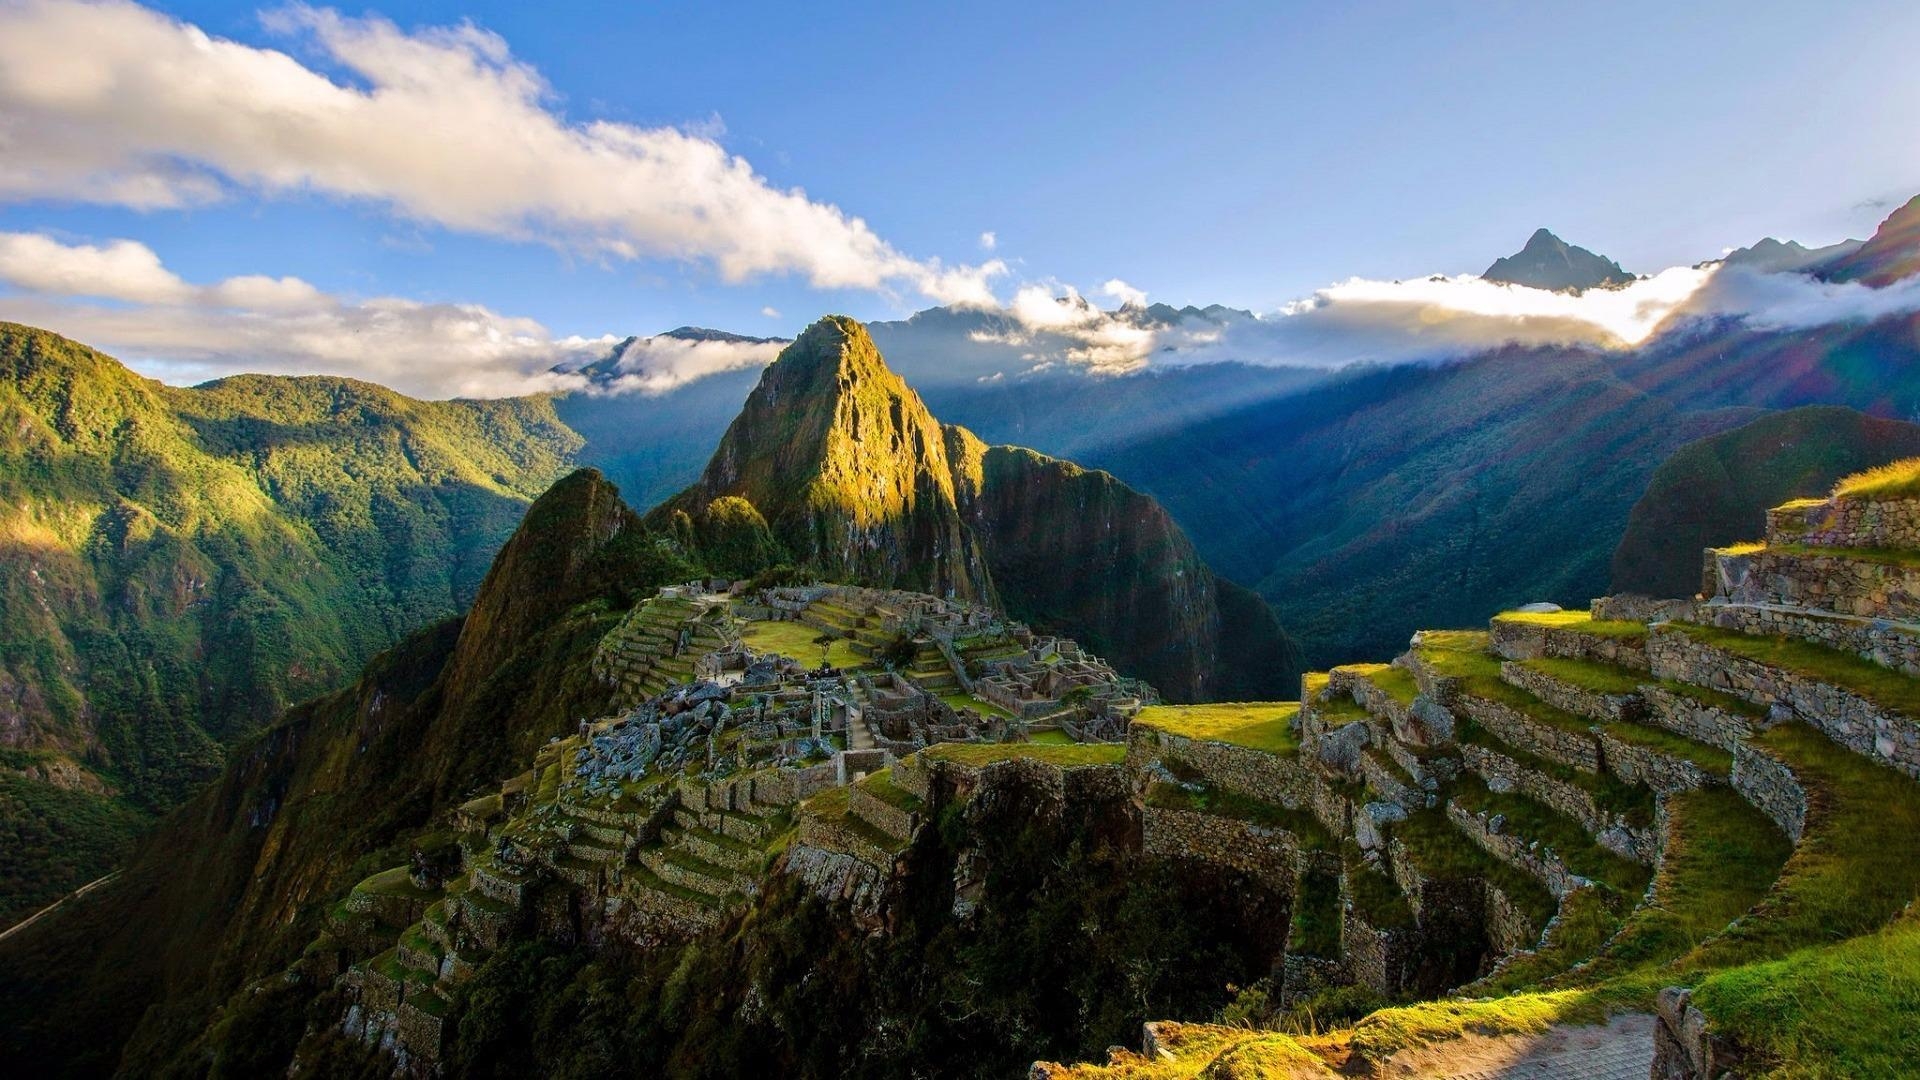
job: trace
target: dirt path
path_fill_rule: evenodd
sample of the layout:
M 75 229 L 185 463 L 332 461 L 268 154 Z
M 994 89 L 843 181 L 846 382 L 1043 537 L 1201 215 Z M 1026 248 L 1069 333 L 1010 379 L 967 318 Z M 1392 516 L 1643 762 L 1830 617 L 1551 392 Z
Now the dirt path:
M 1447 1080 L 1648 1080 L 1654 1055 L 1654 1016 L 1636 1013 L 1615 1016 L 1604 1026 L 1555 1026 L 1539 1036 L 1470 1037 L 1399 1053 L 1387 1062 L 1381 1076 L 1443 1078 Z
M 117 877 L 120 872 L 116 871 L 86 884 L 36 912 L 20 922 L 0 932 L 1 942 L 36 922 L 70 900 L 83 896 Z

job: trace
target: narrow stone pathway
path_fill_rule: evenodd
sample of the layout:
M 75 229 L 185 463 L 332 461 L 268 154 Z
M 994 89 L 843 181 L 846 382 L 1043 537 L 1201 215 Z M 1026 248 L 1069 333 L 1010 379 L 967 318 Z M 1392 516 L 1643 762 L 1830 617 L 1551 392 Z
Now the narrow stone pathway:
M 1654 1057 L 1654 1016 L 1636 1013 L 1615 1016 L 1605 1026 L 1556 1026 L 1537 1036 L 1469 1037 L 1398 1054 L 1388 1062 L 1381 1075 L 1392 1077 L 1431 1077 L 1446 1080 L 1648 1080 Z
M 29 916 L 18 923 L 0 932 L 0 940 L 4 940 L 30 926 L 68 901 L 82 896 L 118 877 L 121 871 L 115 871 L 82 886 Z
M 853 751 L 874 750 L 879 747 L 864 719 L 864 707 L 856 703 L 849 715 L 849 749 Z

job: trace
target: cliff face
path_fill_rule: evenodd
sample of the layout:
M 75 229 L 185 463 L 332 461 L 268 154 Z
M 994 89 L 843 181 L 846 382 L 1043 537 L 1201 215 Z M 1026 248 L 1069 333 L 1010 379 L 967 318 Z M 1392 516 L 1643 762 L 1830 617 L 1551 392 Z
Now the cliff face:
M 1298 670 L 1293 648 L 1262 604 L 1243 596 L 1221 601 L 1233 587 L 1216 579 L 1160 504 L 1105 474 L 1017 447 L 988 447 L 964 428 L 939 425 L 912 390 L 888 368 L 862 325 L 850 319 L 829 316 L 810 327 L 767 369 L 697 484 L 650 515 L 649 525 L 699 539 L 727 531 L 718 519 L 743 519 L 756 509 L 791 560 L 826 577 L 995 601 L 1026 622 L 1074 637 L 1176 700 L 1282 694 Z M 1221 671 L 1230 654 L 1246 662 L 1228 679 Z
M 1161 505 L 1108 475 L 1017 447 L 986 447 L 959 429 L 953 429 L 966 454 L 955 462 L 979 483 L 962 485 L 964 514 L 987 552 L 989 566 L 1012 615 L 1035 624 L 1079 627 L 1076 636 L 1097 653 L 1114 657 L 1177 701 L 1284 695 L 1296 663 L 1291 646 L 1257 600 L 1253 612 L 1237 608 L 1235 621 L 1223 617 L 1220 583 Z M 1222 663 L 1229 636 L 1265 655 L 1265 665 L 1231 671 Z

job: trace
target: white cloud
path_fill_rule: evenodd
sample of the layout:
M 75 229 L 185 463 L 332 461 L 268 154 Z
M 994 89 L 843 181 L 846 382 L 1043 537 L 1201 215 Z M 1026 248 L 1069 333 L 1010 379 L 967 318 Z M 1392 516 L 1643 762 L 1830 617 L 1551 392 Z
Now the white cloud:
M 193 382 L 243 371 L 296 374 L 322 372 L 368 379 L 420 397 L 502 396 L 582 387 L 583 377 L 549 371 L 555 365 L 577 366 L 606 354 L 617 338 L 556 337 L 533 319 L 501 315 L 480 305 L 420 302 L 389 297 L 354 300 L 330 295 L 299 279 L 242 275 L 209 285 L 191 285 L 167 269 L 152 249 L 130 240 L 70 245 L 40 234 L 0 233 L 0 281 L 16 291 L 0 295 L 0 318 L 45 327 L 119 355 L 140 370 L 172 382 Z
M 182 302 L 192 297 L 194 289 L 167 269 L 152 250 L 134 241 L 117 240 L 104 245 L 66 245 L 46 235 L 31 233 L 0 233 L 0 279 L 32 291 L 137 302 Z
M 617 376 L 603 388 L 613 393 L 634 392 L 650 395 L 661 394 L 703 377 L 737 369 L 763 367 L 774 359 L 787 343 L 783 341 L 747 342 L 691 340 L 661 335 L 635 339 L 623 348 L 616 362 Z
M 997 245 L 997 234 L 993 231 L 989 230 L 981 233 L 978 241 L 981 248 L 987 251 L 992 251 L 996 249 Z
M 283 53 L 213 37 L 198 28 L 125 1 L 17 0 L 0 5 L 0 199 L 44 198 L 152 208 L 179 207 L 223 199 L 238 190 L 269 196 L 311 193 L 381 204 L 408 218 L 470 233 L 547 242 L 599 258 L 676 258 L 710 265 L 729 283 L 764 274 L 794 273 L 818 288 L 912 289 L 940 303 L 988 303 L 985 285 L 1004 266 L 955 266 L 907 257 L 880 238 L 865 222 L 796 188 L 779 188 L 717 143 L 718 116 L 683 128 L 647 128 L 605 120 L 574 122 L 559 112 L 540 72 L 513 57 L 504 39 L 470 24 L 405 32 L 388 21 L 296 5 L 267 15 L 269 29 L 295 37 L 353 78 L 341 83 Z
M 777 319 L 781 317 L 781 313 L 775 308 L 771 306 L 766 306 L 761 309 L 761 314 L 765 317 L 772 319 Z
M 1143 308 L 1147 306 L 1147 294 L 1143 291 L 1133 287 L 1123 280 L 1115 278 L 1107 281 L 1101 287 L 1102 294 L 1118 302 L 1121 307 L 1134 307 Z

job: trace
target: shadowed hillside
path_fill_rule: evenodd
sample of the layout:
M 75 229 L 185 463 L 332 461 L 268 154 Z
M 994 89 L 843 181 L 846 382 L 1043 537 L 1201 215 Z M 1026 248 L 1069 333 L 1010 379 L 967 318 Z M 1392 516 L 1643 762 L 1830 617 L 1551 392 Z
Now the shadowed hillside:
M 1635 505 L 1612 562 L 1613 590 L 1663 597 L 1690 596 L 1701 589 L 1701 551 L 1759 537 L 1764 530 L 1766 509 L 1799 498 L 1824 496 L 1841 477 L 1920 453 L 1920 426 L 1868 416 L 1844 407 L 1810 406 L 1765 416 L 1735 429 L 1684 446 L 1655 471 L 1646 492 Z

